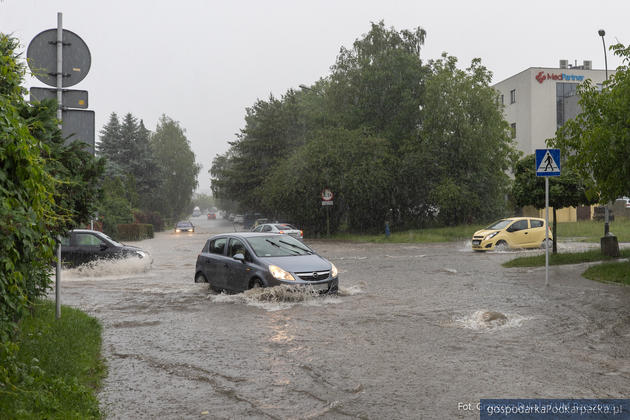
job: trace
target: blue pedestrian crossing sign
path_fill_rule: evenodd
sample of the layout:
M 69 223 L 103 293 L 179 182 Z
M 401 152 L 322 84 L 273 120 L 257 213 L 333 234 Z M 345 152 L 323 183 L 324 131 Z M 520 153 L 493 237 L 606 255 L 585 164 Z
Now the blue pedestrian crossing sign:
M 536 161 L 536 176 L 560 176 L 561 172 L 560 165 L 560 149 L 536 149 L 535 153 Z

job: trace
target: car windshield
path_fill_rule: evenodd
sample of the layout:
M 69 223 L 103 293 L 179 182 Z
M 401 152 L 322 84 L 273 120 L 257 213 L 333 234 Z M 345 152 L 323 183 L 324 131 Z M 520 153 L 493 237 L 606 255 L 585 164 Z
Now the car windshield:
M 491 230 L 499 230 L 503 229 L 513 222 L 513 220 L 507 219 L 503 219 L 496 222 L 495 222 L 486 228 L 486 229 Z
M 302 255 L 312 254 L 314 252 L 307 246 L 287 235 L 271 235 L 269 236 L 260 236 L 247 238 L 255 254 L 259 257 L 276 257 Z
M 185 227 L 191 227 L 192 225 L 192 223 L 190 222 L 178 222 L 177 225 L 178 228 Z
M 105 234 L 101 232 L 100 231 L 99 235 L 105 238 L 109 241 L 115 246 L 121 247 L 124 246 L 123 244 L 116 241 L 112 239 L 112 238 Z

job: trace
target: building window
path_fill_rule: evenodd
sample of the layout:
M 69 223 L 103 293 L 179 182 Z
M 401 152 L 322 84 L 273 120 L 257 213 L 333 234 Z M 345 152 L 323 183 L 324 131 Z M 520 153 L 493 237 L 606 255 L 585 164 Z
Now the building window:
M 500 96 L 500 104 L 503 105 L 504 105 L 504 96 L 502 93 Z
M 557 128 L 563 126 L 568 120 L 576 117 L 580 112 L 580 108 L 578 102 L 577 89 L 578 83 L 556 83 L 556 100 L 557 122 Z
M 512 123 L 510 124 L 511 134 L 511 138 L 514 139 L 516 138 L 516 123 Z
M 516 102 L 516 91 L 515 89 L 510 91 L 510 103 L 512 104 Z

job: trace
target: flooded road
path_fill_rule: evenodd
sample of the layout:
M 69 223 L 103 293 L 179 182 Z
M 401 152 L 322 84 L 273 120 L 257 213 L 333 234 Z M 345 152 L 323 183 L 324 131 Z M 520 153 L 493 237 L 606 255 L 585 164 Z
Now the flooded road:
M 549 287 L 544 287 L 544 269 L 504 269 L 500 264 L 520 253 L 473 253 L 466 244 L 360 244 L 305 241 L 337 265 L 341 290 L 338 296 L 289 298 L 263 290 L 234 295 L 211 294 L 206 285 L 193 283 L 195 260 L 209 234 L 231 230 L 231 223 L 197 218 L 195 234 L 158 233 L 155 239 L 134 243 L 152 253 L 153 263 L 149 266 L 137 260 L 63 272 L 63 303 L 81 308 L 101 320 L 104 327 L 103 352 L 110 370 L 99 397 L 108 419 L 148 418 L 238 418 L 409 419 L 480 418 L 474 406 L 482 398 L 627 398 L 630 381 L 630 288 L 593 282 L 579 277 L 585 266 L 550 267 Z

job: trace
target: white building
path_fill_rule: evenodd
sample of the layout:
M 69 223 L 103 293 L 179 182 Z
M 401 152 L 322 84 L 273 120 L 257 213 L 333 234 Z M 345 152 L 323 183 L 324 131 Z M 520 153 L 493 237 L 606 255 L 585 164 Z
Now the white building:
M 535 150 L 547 148 L 546 140 L 555 137 L 556 130 L 568 120 L 574 117 L 580 112 L 576 90 L 577 86 L 589 78 L 593 84 L 600 85 L 606 80 L 606 70 L 591 69 L 591 61 L 584 61 L 582 65 L 569 65 L 567 60 L 560 60 L 560 68 L 531 67 L 494 85 L 500 96 L 500 100 L 504 106 L 504 117 L 509 124 L 518 149 L 526 154 L 534 154 Z M 578 219 L 586 219 L 591 217 L 590 208 L 585 208 L 578 212 L 574 209 L 562 209 L 559 213 L 559 221 L 574 221 Z M 526 214 L 531 215 L 533 209 L 527 209 Z M 608 75 L 614 74 L 614 70 L 609 70 Z
M 606 71 L 591 69 L 591 61 L 585 61 L 579 66 L 569 66 L 566 60 L 560 60 L 560 68 L 531 67 L 494 85 L 495 89 L 499 91 L 504 107 L 504 117 L 511 127 L 518 149 L 527 154 L 534 154 L 536 149 L 547 148 L 546 140 L 555 136 L 556 129 L 569 119 L 575 117 L 579 111 L 576 94 L 576 87 L 585 80 L 590 79 L 592 83 L 600 85 L 606 80 Z M 615 72 L 609 70 L 609 75 Z

